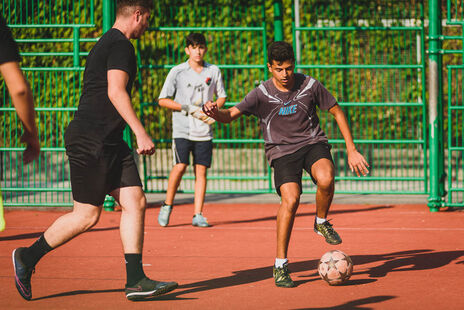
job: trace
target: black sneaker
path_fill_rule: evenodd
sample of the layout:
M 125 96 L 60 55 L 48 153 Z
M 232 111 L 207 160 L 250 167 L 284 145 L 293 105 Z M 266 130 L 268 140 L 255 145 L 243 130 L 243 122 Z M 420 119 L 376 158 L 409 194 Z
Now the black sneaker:
M 325 238 L 326 242 L 330 244 L 335 245 L 342 243 L 342 240 L 338 234 L 332 227 L 333 225 L 327 221 L 321 224 L 317 224 L 316 220 L 314 223 L 314 230 L 317 234 L 321 235 Z
M 173 290 L 178 287 L 178 283 L 174 282 L 163 282 L 155 281 L 145 277 L 133 286 L 127 286 L 126 284 L 125 290 L 126 298 L 129 300 L 134 301 L 147 299 L 153 297 L 167 293 Z
M 30 268 L 25 265 L 22 261 L 20 254 L 25 248 L 21 247 L 16 249 L 12 253 L 12 259 L 14 268 L 15 276 L 15 281 L 16 287 L 19 293 L 23 298 L 27 300 L 31 300 L 32 296 L 31 287 L 31 278 L 32 274 L 35 270 L 34 268 Z
M 282 267 L 273 267 L 273 276 L 275 281 L 275 285 L 279 287 L 283 287 L 287 288 L 294 287 L 294 283 L 291 278 L 289 274 L 288 265 L 286 262 Z

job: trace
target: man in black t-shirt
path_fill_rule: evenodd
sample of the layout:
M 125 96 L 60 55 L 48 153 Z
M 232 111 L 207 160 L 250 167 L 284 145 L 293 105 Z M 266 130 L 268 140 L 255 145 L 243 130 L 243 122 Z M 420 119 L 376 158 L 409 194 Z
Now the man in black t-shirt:
M 24 132 L 20 140 L 27 145 L 23 155 L 23 163 L 28 164 L 38 157 L 40 152 L 40 148 L 35 120 L 35 113 L 32 92 L 26 79 L 25 78 L 19 65 L 21 59 L 19 53 L 17 45 L 12 36 L 11 32 L 2 16 L 0 16 L 0 75 L 3 77 L 14 106 L 19 117 L 23 125 Z M 5 226 L 5 222 L 3 212 L 3 205 L 0 189 L 0 232 L 4 230 Z
M 120 230 L 126 264 L 127 280 L 125 290 L 126 297 L 130 300 L 138 300 L 148 298 L 169 292 L 177 287 L 176 282 L 160 282 L 149 279 L 144 273 L 142 265 L 142 254 L 146 200 L 135 162 L 129 147 L 123 140 L 123 131 L 127 123 L 135 134 L 138 154 L 151 155 L 156 151 L 154 145 L 132 108 L 130 95 L 137 68 L 134 48 L 129 40 L 139 38 L 148 26 L 148 21 L 153 4 L 152 0 L 117 0 L 116 21 L 112 28 L 101 37 L 89 54 L 86 64 L 83 89 L 77 113 L 65 132 L 65 145 L 70 164 L 71 182 L 74 204 L 73 211 L 57 219 L 34 244 L 27 248 L 18 248 L 13 251 L 16 286 L 21 296 L 27 300 L 31 300 L 31 276 L 36 264 L 45 254 L 93 227 L 98 222 L 106 194 L 111 194 L 122 207 Z
M 322 110 L 327 110 L 334 116 L 346 143 L 349 167 L 358 175 L 368 173 L 368 165 L 364 158 L 356 149 L 345 115 L 335 99 L 320 82 L 312 77 L 294 72 L 295 62 L 293 50 L 290 44 L 279 41 L 270 45 L 268 51 L 268 68 L 273 77 L 250 92 L 239 104 L 226 110 L 219 110 L 216 103 L 208 102 L 204 107 L 204 112 L 218 121 L 228 123 L 242 115 L 256 115 L 259 119 L 265 144 L 266 157 L 273 168 L 276 191 L 281 197 L 281 204 L 277 216 L 277 248 L 273 274 L 277 287 L 293 287 L 294 285 L 288 270 L 287 252 L 292 229 L 302 190 L 302 172 L 304 168 L 317 186 L 316 199 L 316 216 L 314 224 L 314 231 L 323 236 L 329 244 L 340 244 L 342 240 L 326 218 L 334 195 L 334 168 L 327 137 L 320 127 L 316 109 L 316 105 Z

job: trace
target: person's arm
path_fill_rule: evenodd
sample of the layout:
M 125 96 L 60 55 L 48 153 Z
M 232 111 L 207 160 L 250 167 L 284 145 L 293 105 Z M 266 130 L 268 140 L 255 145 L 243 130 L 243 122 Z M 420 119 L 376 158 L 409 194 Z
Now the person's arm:
M 217 98 L 216 103 L 218 107 L 218 109 L 221 109 L 224 105 L 226 101 L 226 97 L 219 97 L 221 98 Z
M 369 172 L 368 169 L 369 165 L 363 156 L 358 152 L 354 143 L 348 123 L 345 115 L 343 111 L 339 105 L 335 104 L 329 111 L 334 117 L 345 141 L 347 150 L 348 162 L 350 168 L 352 172 L 355 172 L 359 177 L 360 174 L 365 175 Z
M 129 95 L 125 89 L 129 79 L 129 75 L 123 70 L 112 69 L 107 71 L 108 87 L 108 96 L 113 105 L 135 134 L 137 143 L 137 154 L 145 154 L 152 155 L 155 151 L 155 147 L 151 137 L 146 132 L 143 126 L 137 116 L 132 106 Z
M 28 164 L 38 157 L 40 153 L 40 147 L 35 119 L 35 114 L 33 98 L 31 89 L 21 70 L 18 62 L 7 62 L 0 65 L 0 72 L 4 79 L 6 84 L 14 106 L 21 121 L 23 123 L 24 131 L 20 141 L 27 144 L 25 151 L 23 153 L 23 163 Z
M 203 107 L 203 112 L 207 115 L 213 118 L 217 121 L 224 123 L 229 123 L 234 120 L 241 116 L 242 114 L 238 108 L 234 107 L 232 107 L 228 109 L 219 109 L 218 104 L 217 102 L 208 101 Z M 225 97 L 224 100 L 225 102 Z

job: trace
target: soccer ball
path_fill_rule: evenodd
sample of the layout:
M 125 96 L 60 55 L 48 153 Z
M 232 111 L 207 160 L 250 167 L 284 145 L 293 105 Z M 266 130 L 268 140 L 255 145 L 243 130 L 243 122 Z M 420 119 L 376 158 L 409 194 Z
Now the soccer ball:
M 346 254 L 341 251 L 337 250 L 333 250 L 326 253 L 322 256 L 319 262 L 318 267 L 318 272 L 322 279 L 326 281 L 330 285 L 339 285 L 347 281 L 350 277 L 352 273 L 353 268 L 353 264 L 351 258 Z

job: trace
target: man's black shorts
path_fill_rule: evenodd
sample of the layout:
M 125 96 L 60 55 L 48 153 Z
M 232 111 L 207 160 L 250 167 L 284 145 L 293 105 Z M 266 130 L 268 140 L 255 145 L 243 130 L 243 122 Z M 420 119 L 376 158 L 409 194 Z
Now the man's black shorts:
M 271 165 L 274 169 L 274 178 L 276 190 L 279 196 L 281 195 L 280 186 L 286 183 L 294 182 L 299 184 L 301 194 L 302 191 L 302 173 L 304 168 L 309 173 L 315 185 L 316 181 L 311 174 L 311 168 L 314 163 L 320 159 L 325 158 L 329 159 L 333 164 L 333 160 L 330 151 L 331 146 L 326 143 L 315 143 L 317 144 L 308 145 L 303 147 L 294 153 L 283 156 L 273 160 Z
M 189 164 L 189 159 L 190 151 L 193 155 L 193 163 L 203 165 L 208 168 L 211 166 L 212 156 L 212 148 L 213 148 L 211 140 L 203 141 L 194 141 L 182 138 L 175 138 L 173 142 L 174 163 L 176 164 L 180 163 Z
M 105 196 L 115 189 L 132 186 L 142 186 L 137 168 L 132 153 L 127 144 L 123 140 L 119 143 L 110 145 L 104 145 L 90 142 L 86 143 L 79 141 L 79 143 L 71 143 L 66 146 L 66 152 L 69 158 L 73 199 L 82 203 L 87 203 L 98 206 L 102 205 L 105 199 Z

